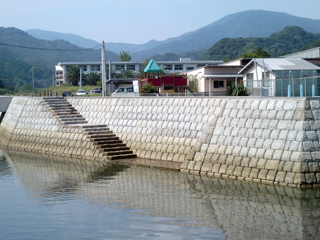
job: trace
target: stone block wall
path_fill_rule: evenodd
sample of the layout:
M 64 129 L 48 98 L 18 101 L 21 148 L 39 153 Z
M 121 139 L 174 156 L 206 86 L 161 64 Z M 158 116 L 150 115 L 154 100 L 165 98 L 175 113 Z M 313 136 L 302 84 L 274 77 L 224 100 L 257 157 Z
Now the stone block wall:
M 320 183 L 320 148 L 319 144 L 320 116 L 320 105 L 319 100 L 308 100 L 299 98 L 283 99 L 264 98 L 259 99 L 247 98 L 230 99 L 225 106 L 222 115 L 210 122 L 209 126 L 213 129 L 212 133 L 205 133 L 192 150 L 187 159 L 181 166 L 181 171 L 218 177 L 282 185 L 295 187 L 305 185 L 318 187 Z
M 39 152 L 56 155 L 68 156 L 72 156 L 80 158 L 105 160 L 102 154 L 90 140 L 86 136 L 83 129 L 61 124 L 48 109 L 48 108 L 42 98 L 30 98 L 14 97 L 0 126 L 0 143 L 6 147 L 13 149 L 17 149 L 34 152 Z
M 320 147 L 319 143 L 320 123 L 320 103 L 318 98 L 264 98 L 242 97 L 235 98 L 221 97 L 188 98 L 184 97 L 174 98 L 142 98 L 68 98 L 68 100 L 90 124 L 106 124 L 139 157 L 167 161 L 181 162 L 181 172 L 270 184 L 295 187 L 311 186 L 319 188 L 320 180 Z M 41 98 L 14 98 L 3 121 L 0 126 L 1 143 L 6 146 L 34 151 L 39 151 L 57 154 L 100 159 L 101 155 L 92 143 L 83 135 L 83 130 L 61 124 L 46 107 Z
M 138 157 L 145 158 L 149 158 L 157 160 L 183 162 L 193 147 L 194 147 L 205 131 L 212 130 L 208 123 L 213 122 L 221 112 L 228 99 L 224 98 L 151 98 L 107 98 L 103 99 L 99 98 L 68 98 L 68 100 L 90 124 L 105 124 L 131 148 Z
M 1 123 L 0 128 L 0 141 L 2 145 L 7 146 L 8 146 L 13 135 L 15 129 L 17 125 L 27 100 L 27 98 L 13 98 L 11 102 L 10 106 L 7 110 L 5 117 Z

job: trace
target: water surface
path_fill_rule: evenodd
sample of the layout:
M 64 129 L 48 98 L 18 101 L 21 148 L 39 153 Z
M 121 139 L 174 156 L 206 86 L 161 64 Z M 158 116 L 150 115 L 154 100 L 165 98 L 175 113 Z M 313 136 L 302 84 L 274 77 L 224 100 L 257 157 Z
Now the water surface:
M 190 175 L 161 169 L 113 164 L 107 164 L 55 156 L 49 156 L 20 152 L 9 152 L 3 149 L 0 153 L 0 239 L 317 239 L 320 235 L 320 190 L 302 190 L 249 183 Z

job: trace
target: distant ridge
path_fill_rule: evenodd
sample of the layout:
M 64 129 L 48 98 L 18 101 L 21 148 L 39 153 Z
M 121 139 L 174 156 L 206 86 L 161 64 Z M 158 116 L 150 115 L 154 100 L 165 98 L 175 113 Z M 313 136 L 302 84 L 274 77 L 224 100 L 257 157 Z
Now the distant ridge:
M 187 53 L 185 52 L 207 49 L 222 38 L 237 38 L 241 37 L 245 38 L 250 37 L 268 37 L 273 33 L 278 32 L 288 26 L 298 26 L 311 33 L 320 33 L 320 20 L 316 20 L 294 16 L 286 13 L 258 10 L 251 10 L 232 14 L 231 14 L 211 24 L 192 32 L 183 35 L 184 37 L 179 36 L 178 38 L 174 39 L 168 43 L 164 43 L 154 47 L 154 48 L 137 52 L 132 54 L 132 59 L 139 60 L 144 59 L 149 56 L 168 53 Z
M 62 33 L 53 31 L 49 31 L 37 29 L 29 29 L 24 31 L 26 32 L 32 36 L 39 39 L 54 41 L 55 40 L 64 40 L 69 42 L 80 47 L 87 48 L 94 48 L 102 44 L 90 39 L 84 38 L 75 34 L 66 33 Z
M 297 26 L 302 28 L 306 31 L 312 33 L 320 33 L 320 20 L 316 20 L 294 16 L 286 13 L 261 10 L 249 10 L 228 15 L 212 23 L 197 30 L 185 33 L 176 37 L 169 38 L 163 41 L 150 40 L 149 42 L 142 44 L 120 43 L 106 42 L 105 49 L 118 54 L 121 51 L 130 51 L 133 61 L 141 61 L 155 55 L 162 55 L 169 53 L 181 54 L 200 50 L 205 51 L 210 47 L 221 39 L 228 38 L 268 37 L 273 33 L 278 32 L 289 26 Z M 93 40 L 87 39 L 74 34 L 67 34 L 36 29 L 37 30 L 25 30 L 31 35 L 40 39 L 53 40 L 62 39 L 78 46 L 83 47 L 93 47 L 100 43 Z

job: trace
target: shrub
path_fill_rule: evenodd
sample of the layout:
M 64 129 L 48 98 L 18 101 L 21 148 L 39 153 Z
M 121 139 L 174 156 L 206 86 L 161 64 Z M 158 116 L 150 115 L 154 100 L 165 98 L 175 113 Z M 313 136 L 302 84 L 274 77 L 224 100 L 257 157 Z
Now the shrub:
M 227 87 L 227 96 L 247 96 L 249 95 L 247 91 L 247 88 L 242 85 L 237 85 L 236 87 L 234 82 L 233 81 L 232 85 Z
M 146 92 L 144 93 L 157 93 L 158 91 L 157 92 L 157 87 L 156 87 L 150 83 L 146 84 L 141 88 Z

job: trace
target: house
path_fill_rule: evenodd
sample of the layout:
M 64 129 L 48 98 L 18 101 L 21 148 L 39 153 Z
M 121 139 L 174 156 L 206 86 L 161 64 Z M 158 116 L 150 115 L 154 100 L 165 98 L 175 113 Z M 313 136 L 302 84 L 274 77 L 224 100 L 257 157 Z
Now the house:
M 227 87 L 233 83 L 238 84 L 242 84 L 243 75 L 238 73 L 251 59 L 238 59 L 233 61 L 232 61 L 218 65 L 207 65 L 187 72 L 189 82 L 192 81 L 196 81 L 197 91 L 204 93 L 204 95 L 214 96 L 221 95 L 225 95 L 226 93 Z
M 243 75 L 243 85 L 248 88 L 249 92 L 254 96 L 319 96 L 319 90 L 320 84 L 318 84 L 319 78 L 316 77 L 320 75 L 320 67 L 317 66 L 301 58 L 266 58 L 264 59 L 261 58 L 257 59 L 253 59 L 237 73 Z

